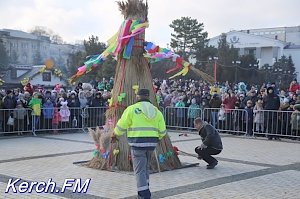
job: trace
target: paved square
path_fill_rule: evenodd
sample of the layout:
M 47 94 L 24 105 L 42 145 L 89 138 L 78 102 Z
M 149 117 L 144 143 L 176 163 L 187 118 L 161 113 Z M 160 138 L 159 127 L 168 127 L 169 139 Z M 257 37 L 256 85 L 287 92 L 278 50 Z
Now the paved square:
M 91 169 L 72 164 L 73 162 L 91 159 L 94 146 L 88 134 L 84 133 L 70 133 L 72 134 L 44 135 L 36 137 L 26 137 L 4 138 L 0 139 L 0 198 L 118 198 L 136 198 L 135 179 L 133 175 Z M 205 162 L 201 161 L 199 166 L 185 169 L 152 174 L 150 178 L 150 187 L 154 198 L 255 198 L 299 198 L 300 188 L 300 142 L 270 141 L 263 139 L 248 139 L 224 135 L 222 137 L 224 148 L 223 152 L 217 156 L 220 164 L 213 170 L 207 170 Z M 91 178 L 91 182 L 87 194 L 74 194 L 70 188 L 64 193 L 42 194 L 38 193 L 26 194 L 5 193 L 6 186 L 10 178 L 20 178 L 25 181 L 48 181 L 49 177 L 61 188 L 66 178 L 80 178 L 84 180 Z M 195 134 L 188 134 L 188 136 L 180 136 L 175 132 L 169 132 L 173 144 L 183 151 L 193 153 L 195 147 L 201 143 L 199 136 Z M 182 162 L 196 163 L 200 161 L 193 157 L 179 155 Z

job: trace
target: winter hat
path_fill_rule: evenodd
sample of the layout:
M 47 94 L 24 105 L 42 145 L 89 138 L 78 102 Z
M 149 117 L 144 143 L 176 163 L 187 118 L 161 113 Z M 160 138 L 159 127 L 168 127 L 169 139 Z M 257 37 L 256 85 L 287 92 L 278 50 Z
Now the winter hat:
M 39 93 L 38 92 L 34 92 L 33 95 L 34 96 L 38 96 Z
M 64 101 L 64 98 L 60 97 L 62 98 L 59 98 L 59 101 L 62 102 Z
M 75 95 L 76 96 L 77 95 L 76 91 L 72 90 L 71 93 L 71 95 Z
M 283 103 L 285 104 L 289 103 L 289 99 L 288 98 L 284 98 Z
M 18 98 L 20 99 L 24 99 L 25 95 L 26 94 L 20 93 L 19 92 Z
M 150 95 L 150 91 L 147 89 L 140 89 L 137 94 L 137 95 L 144 96 L 149 96 Z
M 271 86 L 267 88 L 267 92 L 269 92 L 269 90 L 273 90 L 275 89 Z
M 293 110 L 297 110 L 300 111 L 300 104 L 295 104 L 293 108 L 295 109 Z
M 12 90 L 7 90 L 6 93 L 8 96 L 11 92 L 12 94 Z

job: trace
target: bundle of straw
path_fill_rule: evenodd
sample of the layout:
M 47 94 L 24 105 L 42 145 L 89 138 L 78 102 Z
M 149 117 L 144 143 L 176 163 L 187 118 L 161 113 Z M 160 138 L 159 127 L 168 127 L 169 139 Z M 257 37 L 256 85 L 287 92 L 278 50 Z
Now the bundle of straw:
M 111 128 L 108 131 L 108 135 L 113 133 L 113 128 L 127 106 L 134 104 L 136 101 L 136 95 L 134 86 L 138 86 L 140 88 L 145 88 L 150 90 L 150 101 L 157 106 L 157 104 L 152 82 L 152 77 L 150 71 L 150 65 L 147 59 L 143 56 L 144 52 L 143 45 L 145 37 L 145 33 L 136 35 L 130 59 L 124 59 L 121 52 L 119 55 L 116 70 L 115 81 L 111 101 L 111 105 L 109 109 L 106 113 L 106 126 L 109 126 L 109 122 L 113 123 Z M 111 160 L 115 161 L 111 164 L 110 160 L 104 159 L 100 157 L 95 157 L 89 162 L 88 166 L 94 168 L 103 169 L 107 169 L 113 165 L 119 169 L 117 170 L 127 171 L 131 171 L 132 167 L 129 144 L 128 146 L 126 135 L 117 138 L 119 139 L 117 143 L 113 145 L 109 144 L 111 151 L 117 150 L 120 152 Z M 154 171 L 163 170 L 170 170 L 182 167 L 181 166 L 181 162 L 175 153 L 173 153 L 173 148 L 168 134 L 158 145 L 156 150 L 156 154 L 165 157 L 165 160 L 158 162 L 157 157 L 153 156 L 151 163 L 151 167 Z M 118 2 L 119 8 L 124 16 L 125 19 L 147 21 L 148 5 L 141 0 L 129 0 L 126 2 Z M 101 144 L 105 142 L 106 137 L 102 139 L 101 137 L 105 135 L 98 129 L 96 131 L 90 130 L 90 134 L 97 143 Z M 120 95 L 122 93 L 126 95 L 120 101 Z

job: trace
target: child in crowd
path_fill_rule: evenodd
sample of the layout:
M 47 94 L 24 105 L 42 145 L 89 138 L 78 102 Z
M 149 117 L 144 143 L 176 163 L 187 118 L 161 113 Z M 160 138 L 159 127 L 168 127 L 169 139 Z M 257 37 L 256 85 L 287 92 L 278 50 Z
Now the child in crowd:
M 246 136 L 250 136 L 253 135 L 253 112 L 252 101 L 250 100 L 248 100 L 245 108 L 246 112 L 247 112 L 246 119 L 244 122 L 247 124 L 245 125 L 249 125 L 247 127 L 247 131 Z
M 51 123 L 52 125 L 52 120 L 54 113 L 54 108 L 53 104 L 51 100 L 51 98 L 47 98 L 46 101 L 43 106 L 43 110 L 44 124 L 44 128 L 46 129 L 50 129 Z
M 196 99 L 194 97 L 191 101 L 191 104 L 188 109 L 188 114 L 189 126 L 192 130 L 193 126 L 193 125 L 195 118 L 196 118 L 200 116 L 200 106 L 196 103 Z
M 239 132 L 244 130 L 243 121 L 243 109 L 241 109 L 241 106 L 239 102 L 236 102 L 235 105 L 233 112 L 232 110 L 233 126 L 233 132 L 234 130 L 233 134 L 238 134 L 239 136 Z
M 218 113 L 218 118 L 219 122 L 218 125 L 218 129 L 224 130 L 225 124 L 225 118 L 226 120 L 225 113 L 225 108 L 224 104 L 221 104 L 220 109 Z
M 33 97 L 30 101 L 28 105 L 29 105 L 29 106 L 32 110 L 32 115 L 34 116 L 33 119 L 33 135 L 36 136 L 35 132 L 38 128 L 40 123 L 41 110 L 41 106 L 42 102 L 40 98 L 39 100 L 39 94 L 34 92 Z
M 23 105 L 22 101 L 18 100 L 17 103 L 17 104 L 16 108 L 15 108 L 13 113 L 15 121 L 15 127 L 16 127 L 15 129 L 18 133 L 18 135 L 23 135 L 24 127 L 24 122 L 25 116 L 27 113 L 26 109 L 23 106 Z
M 59 113 L 60 113 L 61 118 L 62 128 L 66 128 L 70 125 L 68 125 L 69 121 L 70 113 L 69 107 L 67 106 L 68 102 L 66 100 L 65 102 L 61 102 L 61 105 Z
M 295 136 L 300 136 L 300 104 L 295 104 L 293 108 L 294 110 L 291 116 L 291 123 L 292 135 Z M 292 137 L 292 139 L 295 139 L 295 137 Z
M 179 97 L 179 101 L 175 104 L 176 109 L 177 125 L 179 127 L 185 126 L 184 125 L 184 115 L 185 111 L 184 106 L 185 108 L 185 103 L 183 101 L 183 97 Z
M 263 101 L 259 99 L 256 103 L 256 104 L 253 110 L 254 116 L 255 131 L 260 133 L 264 132 L 264 118 L 263 105 Z
M 56 134 L 58 133 L 58 127 L 61 120 L 61 118 L 60 114 L 58 110 L 58 107 L 54 107 L 54 112 L 52 121 L 52 125 L 53 133 Z

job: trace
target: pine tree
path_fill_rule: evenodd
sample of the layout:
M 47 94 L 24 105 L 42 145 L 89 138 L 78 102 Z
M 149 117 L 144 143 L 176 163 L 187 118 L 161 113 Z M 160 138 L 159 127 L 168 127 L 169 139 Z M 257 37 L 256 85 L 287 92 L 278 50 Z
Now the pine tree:
M 172 24 L 170 24 L 170 27 L 173 28 L 174 33 L 171 33 L 172 38 L 171 39 L 171 47 L 177 52 L 181 54 L 183 58 L 188 59 L 190 55 L 200 51 L 206 46 L 208 33 L 204 31 L 204 27 L 203 23 L 199 23 L 196 19 L 192 19 L 191 17 L 181 17 L 181 19 L 177 19 L 172 21 Z

